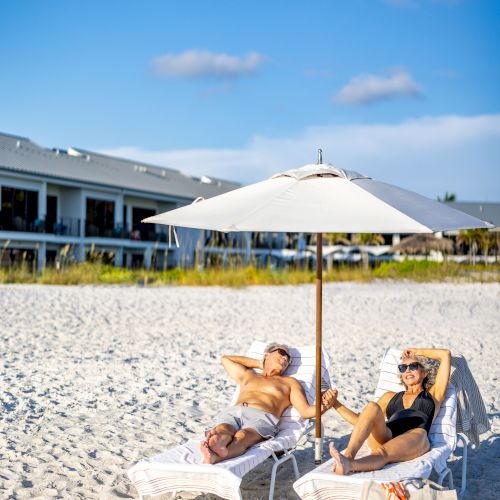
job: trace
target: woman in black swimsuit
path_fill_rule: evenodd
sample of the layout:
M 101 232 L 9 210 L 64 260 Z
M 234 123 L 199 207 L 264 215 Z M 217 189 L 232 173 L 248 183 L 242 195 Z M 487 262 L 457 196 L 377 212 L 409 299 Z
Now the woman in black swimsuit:
M 451 352 L 445 349 L 432 349 L 406 348 L 401 357 L 401 363 L 398 367 L 406 390 L 399 393 L 387 392 L 376 402 L 369 402 L 360 414 L 355 413 L 336 400 L 333 406 L 343 419 L 354 426 L 347 448 L 341 455 L 331 442 L 330 452 L 336 463 L 333 467 L 334 473 L 341 474 L 378 470 L 389 463 L 411 460 L 425 454 L 430 448 L 427 436 L 433 420 L 436 415 L 445 396 L 450 374 L 451 362 Z M 354 459 L 366 438 L 372 454 L 359 459 Z M 436 371 L 431 360 L 439 361 L 439 367 Z

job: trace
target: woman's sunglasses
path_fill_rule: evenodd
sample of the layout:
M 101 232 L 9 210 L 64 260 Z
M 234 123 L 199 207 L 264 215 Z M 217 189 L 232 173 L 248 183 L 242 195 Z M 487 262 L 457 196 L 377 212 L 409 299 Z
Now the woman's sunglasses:
M 281 348 L 278 348 L 271 351 L 269 352 L 277 352 L 282 356 L 286 357 L 287 358 L 289 365 L 291 361 L 291 357 L 289 353 L 285 350 Z
M 405 364 L 399 364 L 398 367 L 400 373 L 404 373 L 406 372 L 408 368 L 412 371 L 416 371 L 418 368 L 422 368 L 422 367 L 421 363 L 417 362 L 411 362 L 413 363 Z

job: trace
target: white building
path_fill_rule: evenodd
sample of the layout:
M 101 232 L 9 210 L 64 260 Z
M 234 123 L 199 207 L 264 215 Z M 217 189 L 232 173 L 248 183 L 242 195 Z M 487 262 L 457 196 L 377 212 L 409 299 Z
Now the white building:
M 200 196 L 208 198 L 239 187 L 237 184 L 216 179 L 189 177 L 176 170 L 117 158 L 75 148 L 64 150 L 43 148 L 26 138 L 0 133 L 0 265 L 23 257 L 35 260 L 39 269 L 68 251 L 76 261 L 84 261 L 91 253 L 101 253 L 117 266 L 150 265 L 160 268 L 180 264 L 188 265 L 192 262 L 194 247 L 200 235 L 199 231 L 177 229 L 183 245 L 178 249 L 168 246 L 168 228 L 159 225 L 143 224 L 139 222 L 146 217 L 188 204 Z

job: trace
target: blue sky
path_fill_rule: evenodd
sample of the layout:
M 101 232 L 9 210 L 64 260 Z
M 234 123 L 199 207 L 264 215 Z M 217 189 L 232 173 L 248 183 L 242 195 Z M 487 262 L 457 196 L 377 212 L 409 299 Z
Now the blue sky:
M 46 147 L 80 147 L 177 168 L 191 175 L 211 175 L 247 183 L 259 180 L 276 172 L 314 161 L 317 147 L 323 148 L 325 161 L 435 197 L 451 190 L 462 200 L 500 201 L 500 2 L 477 0 L 374 0 L 302 1 L 183 1 L 29 1 L 3 2 L 0 17 L 0 131 L 26 136 Z

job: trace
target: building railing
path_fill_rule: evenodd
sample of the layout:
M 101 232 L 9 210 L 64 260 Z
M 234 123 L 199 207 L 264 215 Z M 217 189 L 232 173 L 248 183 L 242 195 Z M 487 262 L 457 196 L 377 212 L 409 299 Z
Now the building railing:
M 63 236 L 80 237 L 80 219 L 69 217 L 61 217 L 55 220 L 42 219 L 38 218 L 34 221 L 18 216 L 14 216 L 3 214 L 0 210 L 0 231 L 11 231 L 32 233 L 53 234 L 57 236 Z M 85 220 L 84 236 L 90 238 L 95 237 L 102 238 L 125 239 L 135 241 L 160 242 L 168 242 L 168 228 L 155 226 L 145 227 L 142 225 L 135 227 L 125 227 L 121 224 L 107 226 Z
M 168 242 L 168 232 L 167 228 L 155 229 L 154 226 L 148 227 L 147 229 L 141 226 L 132 228 L 123 226 L 122 224 L 118 224 L 111 226 L 107 226 L 96 224 L 96 222 L 85 221 L 85 236 L 90 238 L 95 237 L 125 239 L 135 241 Z
M 35 233 L 54 234 L 64 236 L 71 236 L 78 237 L 80 234 L 80 219 L 68 217 L 62 217 L 53 221 L 49 221 L 45 219 L 38 218 L 34 220 L 29 220 L 23 217 L 7 215 L 0 212 L 0 231 L 9 231 Z
M 53 234 L 60 236 L 67 236 L 80 237 L 80 219 L 76 218 L 66 217 L 62 217 L 54 221 L 45 221 L 45 225 L 46 233 Z

